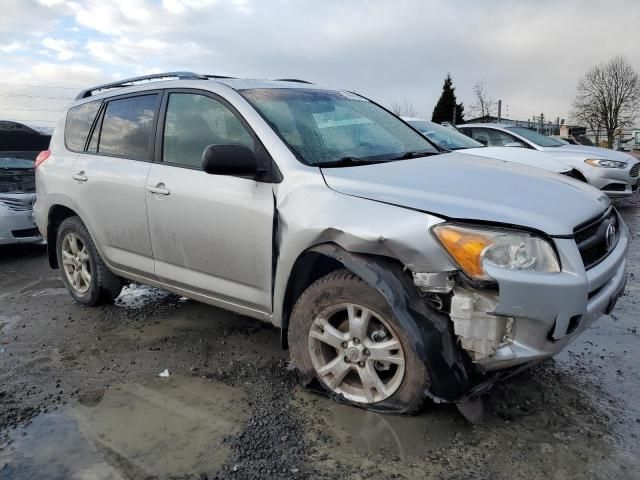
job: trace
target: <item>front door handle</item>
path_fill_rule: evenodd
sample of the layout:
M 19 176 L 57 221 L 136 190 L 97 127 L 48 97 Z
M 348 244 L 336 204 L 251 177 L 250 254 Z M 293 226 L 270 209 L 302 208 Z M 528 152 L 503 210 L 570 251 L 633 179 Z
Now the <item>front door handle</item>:
M 73 174 L 72 177 L 75 180 L 82 182 L 86 182 L 88 179 L 88 177 L 86 176 L 84 171 L 81 171 L 76 174 Z
M 170 190 L 166 187 L 164 183 L 160 182 L 155 186 L 148 186 L 146 190 L 154 194 L 164 195 L 168 195 L 170 194 Z

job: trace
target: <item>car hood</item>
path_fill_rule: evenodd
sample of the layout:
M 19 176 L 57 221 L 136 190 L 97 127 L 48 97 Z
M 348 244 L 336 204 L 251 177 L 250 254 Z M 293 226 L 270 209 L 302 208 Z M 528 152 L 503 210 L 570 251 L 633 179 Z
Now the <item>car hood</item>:
M 544 169 L 556 173 L 571 171 L 571 167 L 541 152 L 536 151 L 523 148 L 507 147 L 480 147 L 478 148 L 463 149 L 456 151 L 460 153 L 486 157 L 530 166 Z
M 345 194 L 419 210 L 449 219 L 474 220 L 522 226 L 542 231 L 550 235 L 571 235 L 575 226 L 600 214 L 609 204 L 608 197 L 596 189 L 584 183 L 539 169 L 496 160 L 467 155 L 454 152 L 404 161 L 340 168 L 329 168 L 321 169 L 327 184 L 333 190 Z
M 592 158 L 612 160 L 623 161 L 628 162 L 637 160 L 633 156 L 626 153 L 603 148 L 580 145 L 564 145 L 559 147 L 544 147 L 544 151 L 549 153 L 558 152 L 564 152 L 573 153 L 579 155 L 583 155 L 587 158 Z

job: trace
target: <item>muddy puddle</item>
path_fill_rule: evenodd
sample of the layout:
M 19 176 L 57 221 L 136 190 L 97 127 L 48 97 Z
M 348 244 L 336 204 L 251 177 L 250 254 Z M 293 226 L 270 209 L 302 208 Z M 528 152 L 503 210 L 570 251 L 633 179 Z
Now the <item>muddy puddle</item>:
M 23 317 L 17 314 L 13 315 L 4 315 L 0 314 L 0 333 L 7 332 L 15 327 L 19 324 Z
M 30 424 L 11 432 L 0 451 L 0 478 L 23 479 L 70 479 L 87 480 L 169 478 L 181 475 L 216 472 L 229 456 L 226 438 L 237 433 L 249 417 L 244 390 L 199 378 L 173 376 L 169 378 L 159 378 L 145 384 L 121 384 L 103 390 L 80 392 L 77 401 L 34 418 Z
M 415 416 L 405 416 L 385 415 L 336 403 L 332 400 L 317 394 L 298 388 L 295 397 L 296 403 L 300 405 L 305 417 L 318 422 L 309 429 L 310 435 L 318 437 L 324 444 L 339 445 L 339 455 L 347 458 L 354 454 L 369 456 L 379 456 L 392 460 L 409 461 L 422 458 L 431 451 L 449 443 L 458 435 L 470 432 L 472 428 L 459 414 L 454 407 L 431 408 Z

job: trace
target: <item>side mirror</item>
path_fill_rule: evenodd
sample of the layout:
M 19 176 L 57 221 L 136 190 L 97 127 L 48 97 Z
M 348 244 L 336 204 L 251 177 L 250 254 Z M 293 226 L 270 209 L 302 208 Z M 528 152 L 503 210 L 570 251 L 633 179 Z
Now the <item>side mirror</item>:
M 209 174 L 250 177 L 255 178 L 259 173 L 257 164 L 257 160 L 254 152 L 245 146 L 237 145 L 208 145 L 205 149 L 202 156 L 202 169 Z
M 521 143 L 517 142 L 508 142 L 503 145 L 505 147 L 519 148 L 523 148 L 523 146 Z

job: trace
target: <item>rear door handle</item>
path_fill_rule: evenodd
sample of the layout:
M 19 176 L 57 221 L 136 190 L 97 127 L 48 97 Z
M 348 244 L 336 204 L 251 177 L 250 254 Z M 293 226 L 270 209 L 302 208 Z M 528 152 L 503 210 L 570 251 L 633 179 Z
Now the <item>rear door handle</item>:
M 88 177 L 86 176 L 84 171 L 81 171 L 76 174 L 73 174 L 72 177 L 75 180 L 82 182 L 86 182 L 88 179 Z
M 160 182 L 155 186 L 148 186 L 146 190 L 154 194 L 164 195 L 168 195 L 170 194 L 170 190 L 166 187 L 164 183 Z

